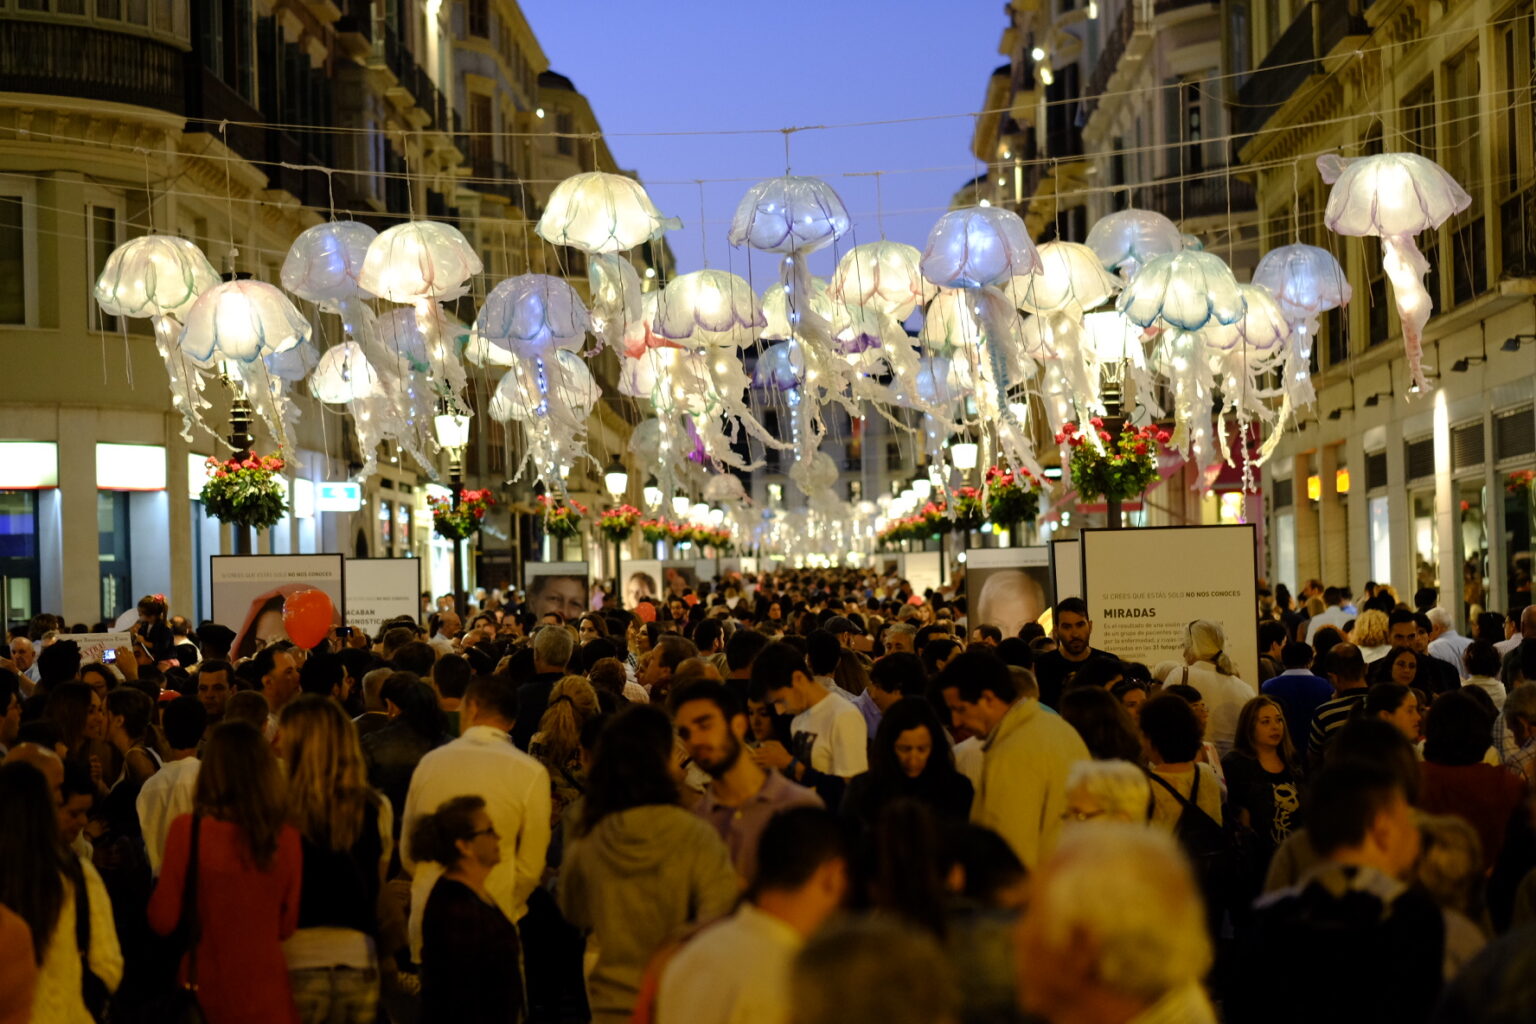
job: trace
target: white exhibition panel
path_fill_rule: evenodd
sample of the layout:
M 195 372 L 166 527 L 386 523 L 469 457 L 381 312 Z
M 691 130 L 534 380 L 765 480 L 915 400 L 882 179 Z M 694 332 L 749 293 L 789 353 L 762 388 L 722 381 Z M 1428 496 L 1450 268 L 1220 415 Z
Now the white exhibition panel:
M 370 636 L 377 636 L 381 625 L 385 622 L 403 615 L 414 620 L 420 619 L 420 594 L 422 589 L 419 558 L 348 558 L 344 562 L 346 607 L 344 619 L 347 625 L 363 630 Z
M 1082 530 L 1081 538 L 1083 595 L 1093 624 L 1092 646 L 1153 668 L 1161 661 L 1183 662 L 1186 628 L 1191 621 L 1201 619 L 1217 622 L 1226 633 L 1226 652 L 1236 665 L 1240 677 L 1258 686 L 1256 532 L 1252 524 L 1230 525 Z

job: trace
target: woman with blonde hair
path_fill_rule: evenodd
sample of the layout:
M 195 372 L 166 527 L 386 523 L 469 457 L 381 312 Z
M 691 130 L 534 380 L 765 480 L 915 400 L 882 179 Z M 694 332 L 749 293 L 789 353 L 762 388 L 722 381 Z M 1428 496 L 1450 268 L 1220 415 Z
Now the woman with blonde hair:
M 373 1024 L 378 1001 L 377 903 L 391 854 L 392 812 L 388 801 L 368 785 L 366 763 L 355 728 L 338 703 L 328 698 L 310 694 L 294 699 L 281 711 L 277 743 L 288 772 L 288 820 L 301 834 L 303 866 L 298 929 L 283 945 L 300 1019 L 307 1024 Z
M 184 901 L 191 901 L 197 935 L 183 971 L 209 1024 L 297 1024 L 299 1020 L 281 945 L 298 927 L 303 854 L 299 832 L 288 824 L 287 782 L 272 748 L 257 727 L 245 721 L 224 721 L 210 733 L 201 760 L 191 814 L 178 817 L 170 826 L 160 878 L 148 907 L 149 925 L 162 936 L 173 933 L 181 920 Z M 188 874 L 196 871 L 196 885 L 187 885 Z
M 1232 749 L 1237 735 L 1237 719 L 1244 705 L 1257 694 L 1256 686 L 1238 678 L 1234 663 L 1224 649 L 1226 645 L 1225 632 L 1220 624 L 1209 620 L 1194 620 L 1186 626 L 1184 653 L 1185 666 L 1164 678 L 1165 684 L 1186 684 L 1199 692 L 1209 712 L 1207 732 L 1219 755 L 1223 756 Z
M 1387 614 L 1377 609 L 1367 609 L 1359 614 L 1350 635 L 1351 642 L 1360 648 L 1364 661 L 1368 665 L 1386 656 L 1392 649 L 1388 640 L 1389 620 Z
M 1147 824 L 1152 800 L 1150 782 L 1143 768 L 1129 761 L 1117 759 L 1078 761 L 1069 767 L 1065 784 L 1067 807 L 1063 817 L 1068 823 L 1095 821 Z

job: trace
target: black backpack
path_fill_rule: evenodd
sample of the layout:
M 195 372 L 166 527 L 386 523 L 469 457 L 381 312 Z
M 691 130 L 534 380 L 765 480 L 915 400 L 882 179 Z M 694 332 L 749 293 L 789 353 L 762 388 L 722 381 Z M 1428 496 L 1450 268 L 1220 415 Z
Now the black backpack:
M 1182 808 L 1173 832 L 1190 861 L 1197 881 L 1207 902 L 1208 912 L 1218 915 L 1224 907 L 1234 882 L 1234 845 L 1225 827 L 1197 805 L 1201 774 L 1196 765 L 1190 796 L 1186 798 L 1170 783 L 1153 772 L 1147 771 L 1148 779 L 1171 794 Z

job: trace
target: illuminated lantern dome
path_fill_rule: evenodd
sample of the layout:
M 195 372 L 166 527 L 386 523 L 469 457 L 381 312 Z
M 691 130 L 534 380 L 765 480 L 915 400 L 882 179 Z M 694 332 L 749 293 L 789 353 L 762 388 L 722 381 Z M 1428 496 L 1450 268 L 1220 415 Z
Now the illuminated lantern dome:
M 663 217 L 638 181 L 623 175 L 594 171 L 574 175 L 559 183 L 550 196 L 535 230 L 539 236 L 554 244 L 571 246 L 590 254 L 611 253 L 628 250 L 682 225 L 677 219 Z
M 379 234 L 369 245 L 358 280 L 360 287 L 387 301 L 410 304 L 455 299 L 467 293 L 469 280 L 483 270 L 482 262 L 462 234 L 450 225 L 429 221 L 419 221 L 397 225 Z
M 275 286 L 255 280 L 237 280 L 216 285 L 203 293 L 188 312 L 180 340 L 182 348 L 193 358 L 205 363 L 222 358 L 247 363 L 289 350 L 307 341 L 312 327 L 289 299 Z
M 145 235 L 119 245 L 110 255 L 93 291 L 102 311 L 109 315 L 136 318 L 159 316 L 184 317 L 201 294 L 220 282 L 219 275 L 201 250 L 191 241 L 175 236 Z

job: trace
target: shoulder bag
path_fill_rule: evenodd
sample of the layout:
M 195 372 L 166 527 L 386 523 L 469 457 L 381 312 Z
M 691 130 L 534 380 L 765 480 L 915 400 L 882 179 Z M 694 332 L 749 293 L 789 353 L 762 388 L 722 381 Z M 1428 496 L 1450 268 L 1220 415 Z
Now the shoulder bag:
M 153 1019 L 169 1024 L 207 1024 L 198 998 L 197 953 L 201 935 L 200 920 L 197 908 L 197 893 L 199 850 L 200 816 L 194 812 L 192 819 L 188 867 L 184 882 L 180 914 L 175 932 L 170 936 L 174 949 L 184 949 L 188 961 L 186 981 L 177 984 L 156 1008 Z

